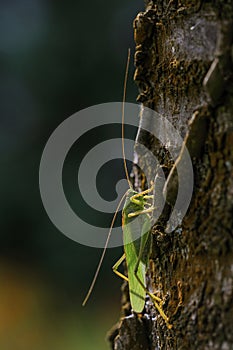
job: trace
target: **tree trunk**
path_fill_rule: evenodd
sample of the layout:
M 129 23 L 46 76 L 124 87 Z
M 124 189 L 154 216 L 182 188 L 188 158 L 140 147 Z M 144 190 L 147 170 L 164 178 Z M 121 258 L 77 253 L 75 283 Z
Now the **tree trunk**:
M 152 288 L 153 292 L 164 299 L 163 308 L 173 327 L 169 329 L 149 298 L 146 303 L 143 315 L 131 314 L 126 285 L 124 285 L 122 303 L 122 318 L 110 338 L 112 349 L 118 350 L 157 349 L 233 349 L 233 228 L 233 123 L 232 44 L 232 26 L 233 12 L 232 1 L 217 0 L 213 1 L 169 1 L 155 0 L 146 2 L 146 11 L 138 14 L 134 24 L 136 49 L 135 58 L 135 80 L 139 88 L 138 101 L 167 118 L 185 139 L 192 161 L 194 172 L 194 190 L 189 209 L 181 224 L 170 233 L 165 230 L 167 221 L 176 197 L 178 184 L 175 174 L 168 184 L 166 209 L 153 229 L 153 248 L 148 276 L 148 283 Z M 140 128 L 137 139 L 153 152 L 167 175 L 174 164 L 165 145 L 160 145 Z M 144 157 L 139 158 L 137 165 L 142 166 L 146 161 Z M 135 166 L 135 177 L 140 178 L 139 167 Z M 149 117 L 142 113 L 142 120 Z

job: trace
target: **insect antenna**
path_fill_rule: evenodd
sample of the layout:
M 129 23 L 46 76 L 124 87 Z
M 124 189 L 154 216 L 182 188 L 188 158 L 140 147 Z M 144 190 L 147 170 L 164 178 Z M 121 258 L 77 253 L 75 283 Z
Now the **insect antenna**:
M 107 248 L 110 238 L 113 226 L 115 222 L 117 214 L 122 203 L 124 198 L 126 197 L 127 191 L 126 191 L 122 197 L 117 207 L 112 220 L 108 234 L 103 251 L 101 256 L 94 276 L 93 279 L 86 296 L 81 306 L 85 306 L 92 292 L 96 282 L 102 263 L 106 253 Z M 132 186 L 130 182 L 128 171 L 125 157 L 124 136 L 124 118 L 126 93 L 128 74 L 130 58 L 130 49 L 128 49 L 128 54 L 126 67 L 124 83 L 123 97 L 122 110 L 122 149 L 124 165 L 125 172 L 127 180 L 128 183 L 130 188 L 132 188 Z
M 123 95 L 122 112 L 122 151 L 124 167 L 126 178 L 130 189 L 132 189 L 132 184 L 131 184 L 128 171 L 127 166 L 125 154 L 124 135 L 124 129 L 125 111 L 125 106 L 126 96 L 127 84 L 129 67 L 130 59 L 130 49 L 129 47 L 128 52 L 127 62 L 126 69 L 124 83 Z

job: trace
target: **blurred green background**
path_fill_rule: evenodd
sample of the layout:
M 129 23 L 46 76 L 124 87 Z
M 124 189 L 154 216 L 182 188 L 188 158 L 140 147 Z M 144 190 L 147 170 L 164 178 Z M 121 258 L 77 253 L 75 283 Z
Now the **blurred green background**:
M 134 51 L 133 32 L 133 20 L 137 13 L 144 8 L 143 0 L 94 1 L 90 2 L 69 0 L 65 1 L 37 0 L 14 0 L 0 2 L 0 45 L 1 51 L 0 110 L 0 125 L 1 179 L 0 185 L 1 201 L 0 216 L 1 220 L 0 269 L 0 350 L 91 349 L 109 349 L 105 339 L 106 333 L 119 318 L 121 281 L 112 273 L 111 267 L 122 254 L 122 248 L 110 249 L 107 253 L 96 287 L 90 300 L 84 309 L 81 304 L 93 276 L 101 250 L 80 245 L 70 240 L 58 231 L 49 220 L 41 202 L 38 183 L 38 170 L 42 151 L 49 136 L 60 123 L 72 114 L 84 108 L 97 104 L 122 100 L 124 74 L 128 47 Z M 137 90 L 132 80 L 133 64 L 131 59 L 131 64 L 126 101 L 136 102 Z M 73 199 L 76 190 L 71 188 Z

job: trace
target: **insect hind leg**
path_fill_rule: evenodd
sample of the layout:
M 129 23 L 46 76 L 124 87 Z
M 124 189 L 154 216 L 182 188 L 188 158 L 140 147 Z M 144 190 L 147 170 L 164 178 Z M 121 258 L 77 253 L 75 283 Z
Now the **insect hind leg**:
M 169 330 L 170 328 L 171 330 L 172 326 L 169 322 L 169 319 L 164 312 L 162 308 L 162 306 L 163 300 L 150 292 L 148 290 L 144 285 L 143 283 L 138 276 L 137 273 L 136 268 L 135 271 L 135 276 L 140 284 L 144 289 L 148 295 L 149 295 L 153 302 L 156 308 L 161 316 L 164 320 Z
M 123 274 L 118 271 L 119 266 L 120 266 L 125 259 L 125 254 L 123 254 L 121 258 L 114 264 L 112 268 L 114 273 L 124 280 L 128 282 L 128 278 Z

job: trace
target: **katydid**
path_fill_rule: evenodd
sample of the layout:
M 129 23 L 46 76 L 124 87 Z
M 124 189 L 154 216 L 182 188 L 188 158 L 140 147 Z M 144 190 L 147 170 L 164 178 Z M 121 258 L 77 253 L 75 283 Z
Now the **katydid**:
M 146 283 L 146 272 L 149 260 L 149 256 L 151 248 L 151 235 L 150 231 L 151 227 L 151 220 L 150 215 L 154 209 L 150 201 L 154 198 L 152 193 L 154 188 L 153 183 L 150 188 L 142 192 L 137 192 L 133 190 L 130 180 L 125 159 L 124 136 L 124 108 L 130 56 L 130 51 L 129 49 L 124 84 L 124 90 L 122 108 L 122 148 L 124 167 L 126 176 L 129 186 L 129 188 L 126 193 L 122 197 L 114 215 L 112 221 L 104 249 L 91 285 L 83 303 L 85 305 L 93 289 L 103 261 L 117 213 L 124 199 L 126 200 L 122 212 L 122 220 L 123 236 L 124 252 L 123 256 L 119 259 L 113 267 L 113 271 L 121 278 L 128 282 L 129 286 L 130 303 L 134 312 L 141 313 L 144 309 L 146 294 L 150 296 L 153 301 L 156 308 L 166 323 L 167 327 L 170 328 L 169 320 L 162 308 L 163 300 L 147 290 Z M 127 273 L 127 277 L 118 271 L 118 268 L 124 260 L 126 261 Z M 135 240 L 134 237 L 141 237 Z
M 163 300 L 148 291 L 146 287 L 146 271 L 149 261 L 149 255 L 151 248 L 151 235 L 150 231 L 151 227 L 151 220 L 148 214 L 153 211 L 153 208 L 145 209 L 145 205 L 149 203 L 147 201 L 153 197 L 148 195 L 147 194 L 153 191 L 153 184 L 149 189 L 139 193 L 131 189 L 127 190 L 125 203 L 123 209 L 123 213 L 122 224 L 123 232 L 124 254 L 113 267 L 114 272 L 129 283 L 129 288 L 130 300 L 133 311 L 140 314 L 144 309 L 146 293 L 150 296 L 153 301 L 155 306 L 166 323 L 167 327 L 170 328 L 169 320 L 162 308 Z M 128 277 L 119 272 L 118 268 L 125 259 L 126 262 Z M 138 236 L 138 229 L 143 233 L 140 237 L 140 239 L 134 240 L 134 236 Z M 137 215 L 139 220 L 134 220 Z

